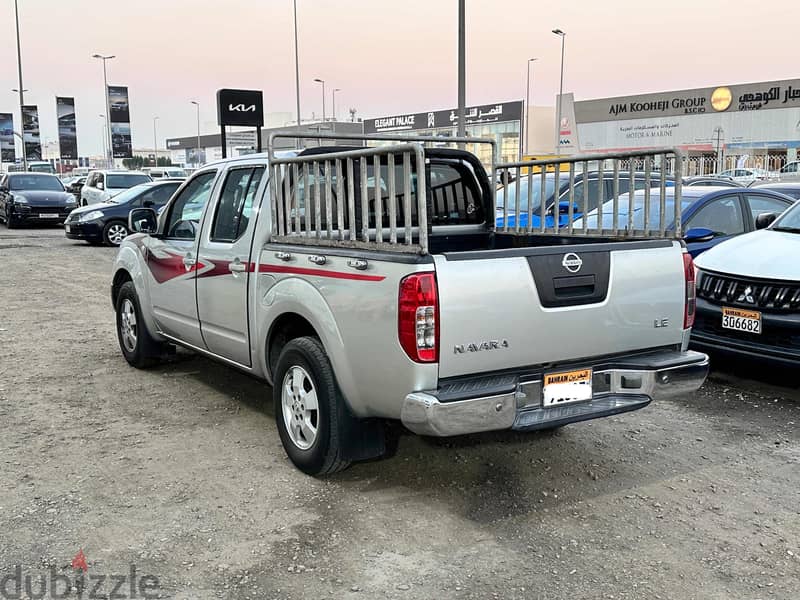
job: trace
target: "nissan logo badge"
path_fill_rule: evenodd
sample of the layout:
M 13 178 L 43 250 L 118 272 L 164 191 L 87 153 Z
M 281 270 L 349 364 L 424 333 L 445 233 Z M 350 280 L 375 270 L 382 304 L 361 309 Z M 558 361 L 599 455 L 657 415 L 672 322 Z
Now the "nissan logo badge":
M 583 261 L 577 254 L 573 253 L 568 253 L 564 255 L 561 263 L 563 267 L 571 273 L 577 273 L 581 269 Z

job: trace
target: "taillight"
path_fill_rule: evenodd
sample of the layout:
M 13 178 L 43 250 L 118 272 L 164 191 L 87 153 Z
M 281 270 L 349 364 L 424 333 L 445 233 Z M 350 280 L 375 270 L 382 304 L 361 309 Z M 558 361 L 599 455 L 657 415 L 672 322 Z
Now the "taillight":
M 695 319 L 696 303 L 696 290 L 695 269 L 692 257 L 688 252 L 684 251 L 683 256 L 685 279 L 685 301 L 684 324 L 684 330 L 692 327 Z
M 416 362 L 436 362 L 438 358 L 438 339 L 439 335 L 438 322 L 439 318 L 437 285 L 434 273 L 417 273 L 406 277 L 400 282 L 399 297 L 398 335 L 401 346 L 409 357 Z

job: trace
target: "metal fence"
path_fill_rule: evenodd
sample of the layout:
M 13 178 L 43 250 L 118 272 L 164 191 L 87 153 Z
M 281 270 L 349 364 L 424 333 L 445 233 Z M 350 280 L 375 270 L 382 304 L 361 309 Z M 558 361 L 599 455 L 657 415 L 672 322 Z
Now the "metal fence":
M 643 238 L 681 236 L 681 197 L 684 157 L 678 148 L 654 151 L 640 151 L 574 156 L 554 159 L 496 164 L 496 171 L 500 184 L 497 197 L 498 231 L 516 234 L 601 236 Z M 621 198 L 626 192 L 641 189 L 639 194 L 631 193 Z

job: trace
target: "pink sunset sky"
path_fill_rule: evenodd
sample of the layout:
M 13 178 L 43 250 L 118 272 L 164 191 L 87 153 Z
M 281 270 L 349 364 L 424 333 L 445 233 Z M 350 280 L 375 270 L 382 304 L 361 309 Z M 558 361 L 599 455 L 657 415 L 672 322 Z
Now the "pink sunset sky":
M 266 112 L 295 112 L 295 96 L 292 0 L 139 0 L 132 2 L 89 0 L 19 0 L 26 104 L 38 104 L 43 139 L 57 138 L 54 95 L 75 96 L 80 155 L 100 154 L 103 105 L 101 63 L 91 57 L 92 53 L 117 55 L 109 64 L 109 84 L 129 86 L 134 148 L 152 148 L 153 116 L 158 116 L 159 147 L 164 148 L 164 138 L 195 134 L 194 98 L 200 102 L 202 133 L 215 131 L 214 94 L 219 87 L 263 88 Z M 620 0 L 584 0 L 537 2 L 529 0 L 467 0 L 467 104 L 476 104 L 525 98 L 526 59 L 536 56 L 532 89 L 533 104 L 552 105 L 558 88 L 560 42 L 550 30 L 557 27 L 566 31 L 565 89 L 580 99 L 798 77 L 797 25 L 800 20 L 800 3 L 783 0 L 759 5 L 728 0 L 678 0 L 655 2 Z M 344 119 L 350 106 L 363 118 L 456 106 L 457 99 L 456 0 L 298 0 L 302 116 L 321 115 L 321 90 L 314 77 L 327 80 L 329 114 L 331 89 L 336 86 L 338 118 Z M 10 90 L 17 86 L 13 0 L 0 0 L 0 112 L 14 112 L 18 128 L 17 98 Z

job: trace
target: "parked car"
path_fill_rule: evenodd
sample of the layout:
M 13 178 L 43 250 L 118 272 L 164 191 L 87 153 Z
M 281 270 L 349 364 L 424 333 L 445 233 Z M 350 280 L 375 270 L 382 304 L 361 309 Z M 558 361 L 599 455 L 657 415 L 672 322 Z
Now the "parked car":
M 142 170 L 145 172 L 154 180 L 166 178 L 173 179 L 185 179 L 187 176 L 186 171 L 180 167 L 169 166 L 165 167 L 153 167 Z
M 800 199 L 800 180 L 794 182 L 790 181 L 784 181 L 764 183 L 757 184 L 751 187 L 761 190 L 768 190 L 780 193 L 793 198 L 796 200 Z
M 800 202 L 776 218 L 775 214 L 761 214 L 756 222 L 760 229 L 726 242 L 709 251 L 698 259 L 697 316 L 691 338 L 692 346 L 721 353 L 733 354 L 750 359 L 765 359 L 797 368 L 800 364 L 800 235 Z
M 734 181 L 743 185 L 747 186 L 757 181 L 765 181 L 778 176 L 775 174 L 760 168 L 736 168 L 723 171 L 718 175 L 722 177 L 729 177 Z
M 684 187 L 681 200 L 681 221 L 688 250 L 693 257 L 735 236 L 754 230 L 756 218 L 763 213 L 781 213 L 793 204 L 793 199 L 780 193 L 759 188 L 747 188 L 707 187 Z M 621 196 L 619 201 L 621 208 L 619 215 L 618 227 L 623 230 L 630 224 L 636 229 L 644 229 L 645 191 L 639 190 L 634 193 L 634 216 L 630 218 L 628 208 L 628 195 Z M 652 189 L 650 197 L 650 213 L 651 223 L 657 221 L 660 211 L 660 194 L 658 189 Z M 606 202 L 603 207 L 603 229 L 613 229 L 613 202 Z M 669 188 L 665 197 L 665 211 L 667 215 L 674 215 L 674 188 Z M 586 225 L 591 228 L 597 228 L 598 211 L 594 210 L 586 217 Z M 674 222 L 668 225 L 668 229 L 674 229 Z M 582 221 L 577 221 L 576 225 L 583 226 Z
M 68 239 L 83 240 L 93 244 L 104 244 L 117 247 L 129 233 L 128 226 L 128 215 L 133 208 L 147 207 L 160 211 L 183 181 L 163 179 L 156 182 L 143 183 L 123 191 L 104 203 L 77 208 L 70 213 L 65 223 L 65 234 Z
M 703 186 L 710 187 L 744 187 L 742 184 L 735 181 L 730 177 L 714 176 L 693 176 L 689 177 L 684 177 L 682 181 L 684 186 L 691 187 Z
M 147 174 L 137 171 L 115 170 L 98 170 L 90 173 L 81 190 L 81 207 L 104 202 L 126 189 L 152 180 Z
M 566 200 L 569 193 L 569 174 L 548 172 L 545 176 L 546 218 L 546 226 L 550 227 L 554 225 L 555 190 L 558 186 L 559 208 L 559 226 L 565 225 L 569 222 L 568 211 L 569 204 Z M 519 180 L 508 184 L 508 227 L 514 227 L 516 223 L 516 189 L 519 185 L 520 204 L 519 227 L 526 227 L 528 222 L 529 177 L 524 176 Z M 530 193 L 532 212 L 531 221 L 533 229 L 539 227 L 541 217 L 542 175 L 538 173 L 530 177 L 530 181 L 533 185 Z M 599 171 L 586 173 L 588 192 L 587 210 L 592 211 L 599 203 L 601 184 Z M 573 209 L 573 220 L 581 218 L 583 212 L 584 174 L 574 176 L 574 196 L 577 200 Z M 661 176 L 656 172 L 650 174 L 649 184 L 644 172 L 635 172 L 634 177 L 634 189 L 660 186 Z M 504 204 L 505 186 L 500 186 L 496 193 L 496 227 L 503 227 L 504 219 Z M 602 197 L 604 201 L 613 198 L 613 182 L 609 172 L 604 172 L 602 183 Z M 619 193 L 626 193 L 630 188 L 630 176 L 623 172 L 619 179 Z M 666 181 L 667 186 L 674 186 L 674 181 L 668 177 Z
M 11 172 L 0 177 L 0 215 L 9 229 L 24 223 L 34 223 L 61 224 L 76 204 L 74 196 L 66 191 L 60 180 L 54 175 L 42 173 L 22 172 Z
M 340 195 L 301 193 L 292 172 L 318 173 L 331 159 L 331 153 L 292 152 L 268 162 L 266 155 L 255 154 L 206 165 L 191 176 L 171 199 L 159 220 L 152 209 L 134 209 L 128 219 L 136 232 L 123 241 L 113 266 L 111 293 L 121 354 L 135 368 L 154 364 L 175 343 L 271 382 L 277 430 L 288 456 L 299 469 L 314 475 L 333 473 L 354 461 L 381 457 L 385 450 L 383 419 L 399 420 L 417 434 L 448 436 L 484 431 L 544 429 L 643 408 L 655 398 L 691 393 L 701 385 L 709 368 L 706 355 L 682 350 L 693 320 L 694 268 L 680 241 L 662 238 L 595 243 L 548 236 L 537 239 L 494 231 L 495 191 L 478 157 L 462 150 L 416 146 L 417 157 L 411 165 L 408 144 L 338 152 Z M 436 171 L 452 192 L 445 205 L 429 201 L 425 178 L 417 178 L 416 165 Z M 375 186 L 357 185 L 347 177 L 363 169 Z M 326 200 L 314 213 L 302 211 L 311 198 Z M 379 176 L 395 193 L 377 196 Z M 287 164 L 284 180 L 267 179 Z M 547 344 L 534 341 L 549 334 Z
M 76 197 L 76 201 L 80 201 L 82 188 L 86 181 L 87 176 L 73 176 L 75 177 L 70 177 L 62 181 L 66 190 L 71 193 Z
M 778 174 L 778 178 L 780 182 L 793 181 L 800 181 L 800 161 L 791 161 L 779 170 Z

